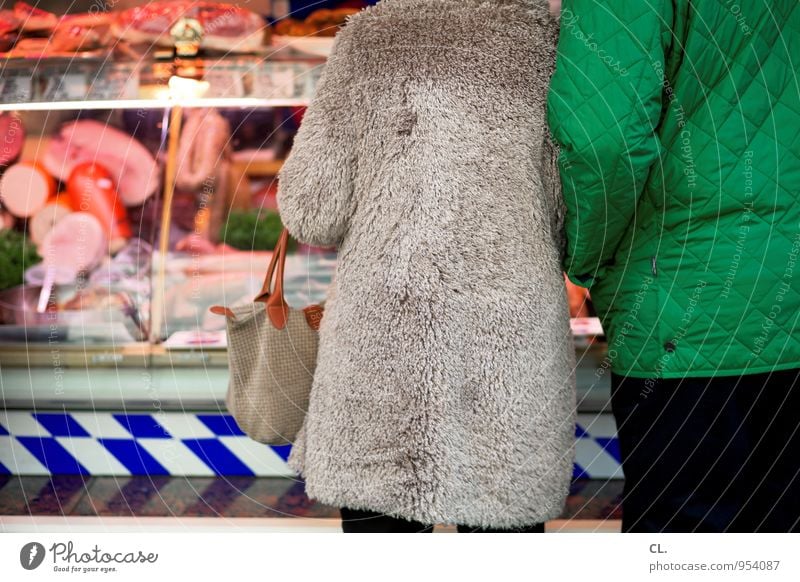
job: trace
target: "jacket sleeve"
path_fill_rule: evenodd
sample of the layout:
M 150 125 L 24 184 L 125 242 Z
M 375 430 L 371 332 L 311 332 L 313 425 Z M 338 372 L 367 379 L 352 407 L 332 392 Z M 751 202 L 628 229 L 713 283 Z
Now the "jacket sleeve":
M 352 41 L 348 24 L 337 35 L 332 52 L 318 82 L 315 94 L 305 113 L 295 137 L 291 151 L 279 173 L 277 203 L 283 224 L 297 240 L 315 246 L 327 247 L 337 245 L 345 235 L 354 209 L 353 187 L 356 145 L 352 112 L 355 106 L 352 89 L 358 81 L 350 54 Z
M 563 194 L 567 212 L 565 220 L 567 247 L 564 267 L 570 281 L 588 288 L 604 275 L 625 232 L 633 219 L 644 184 L 661 151 L 656 129 L 661 116 L 664 62 L 672 39 L 672 1 L 630 2 L 626 0 L 563 0 L 558 57 L 548 97 L 548 122 L 562 152 L 559 161 Z

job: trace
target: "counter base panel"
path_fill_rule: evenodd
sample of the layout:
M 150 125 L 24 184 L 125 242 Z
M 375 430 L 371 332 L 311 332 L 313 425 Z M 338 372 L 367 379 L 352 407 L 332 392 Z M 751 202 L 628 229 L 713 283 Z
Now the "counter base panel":
M 273 447 L 255 442 L 244 435 L 230 415 L 205 412 L 175 412 L 143 413 L 88 411 L 0 410 L 0 474 L 31 475 L 90 475 L 257 476 L 293 476 L 286 463 L 291 445 Z M 623 478 L 613 416 L 607 414 L 579 414 L 576 428 L 576 456 L 574 468 L 574 478 L 593 479 Z

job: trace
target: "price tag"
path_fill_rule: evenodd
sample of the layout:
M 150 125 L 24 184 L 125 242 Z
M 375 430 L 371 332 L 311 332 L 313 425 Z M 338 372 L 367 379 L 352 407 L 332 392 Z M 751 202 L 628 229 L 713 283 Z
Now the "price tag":
M 47 75 L 45 89 L 42 96 L 42 101 L 62 101 L 85 100 L 87 91 L 87 78 L 85 73 L 64 73 Z
M 253 96 L 258 98 L 269 99 L 287 99 L 294 98 L 297 94 L 297 70 L 292 65 L 286 65 L 266 64 L 258 73 L 255 77 L 253 85 Z
M 313 97 L 316 92 L 317 86 L 324 70 L 324 64 L 319 66 L 312 66 L 307 72 L 306 96 L 309 100 Z
M 123 100 L 134 99 L 138 98 L 139 82 L 139 70 L 132 67 L 106 66 L 90 77 L 87 99 L 94 100 Z
M 243 78 L 243 72 L 239 69 L 231 67 L 211 67 L 206 70 L 203 79 L 209 83 L 209 88 L 204 97 L 215 98 L 223 97 L 226 98 L 234 98 L 243 97 L 245 93 Z
M 31 101 L 32 95 L 32 78 L 30 74 L 21 73 L 13 71 L 5 71 L 0 77 L 0 98 L 3 103 L 23 103 Z

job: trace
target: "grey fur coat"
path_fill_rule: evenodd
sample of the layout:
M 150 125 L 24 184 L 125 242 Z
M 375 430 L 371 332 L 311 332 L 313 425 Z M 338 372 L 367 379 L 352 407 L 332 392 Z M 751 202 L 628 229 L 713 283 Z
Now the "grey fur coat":
M 519 526 L 554 518 L 561 512 L 572 474 L 574 431 L 574 356 L 560 259 L 562 208 L 557 170 L 545 123 L 545 98 L 555 59 L 557 29 L 545 0 L 386 0 L 354 16 L 343 28 L 280 176 L 278 203 L 284 223 L 295 238 L 317 246 L 339 246 L 339 259 L 321 327 L 318 363 L 308 413 L 288 463 L 305 478 L 308 496 L 330 505 L 377 511 L 423 522 L 499 527 Z

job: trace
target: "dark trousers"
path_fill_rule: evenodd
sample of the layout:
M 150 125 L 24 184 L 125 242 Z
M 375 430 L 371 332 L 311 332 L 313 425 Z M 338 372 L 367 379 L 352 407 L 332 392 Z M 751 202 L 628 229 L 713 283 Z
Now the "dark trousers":
M 344 533 L 429 533 L 433 531 L 433 526 L 413 521 L 388 516 L 380 513 L 346 508 L 341 508 L 342 524 Z M 456 530 L 460 533 L 544 533 L 544 524 L 536 524 L 531 526 L 509 530 L 501 529 L 476 528 L 459 525 Z
M 628 532 L 800 532 L 800 369 L 787 371 L 731 377 L 671 379 L 655 381 L 612 375 L 612 408 L 616 421 L 625 477 L 622 530 Z

